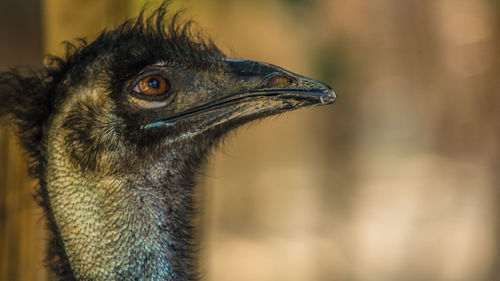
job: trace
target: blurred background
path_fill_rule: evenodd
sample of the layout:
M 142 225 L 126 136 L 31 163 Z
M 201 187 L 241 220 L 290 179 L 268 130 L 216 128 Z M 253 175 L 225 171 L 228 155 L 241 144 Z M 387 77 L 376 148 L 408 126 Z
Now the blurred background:
M 173 1 L 172 8 L 188 7 L 187 13 L 232 57 L 266 61 L 328 83 L 338 91 L 339 99 L 333 106 L 300 110 L 244 127 L 227 139 L 200 176 L 200 202 L 203 206 L 199 223 L 203 281 L 266 281 L 289 280 L 387 281 L 391 280 L 500 281 L 500 2 L 496 0 L 222 0 Z M 132 0 L 3 0 L 0 4 L 0 69 L 16 65 L 40 66 L 44 53 L 65 54 L 61 41 L 80 37 L 95 38 L 101 29 L 116 26 L 123 20 L 136 15 L 146 1 Z M 42 265 L 45 233 L 41 213 L 32 200 L 34 181 L 26 177 L 25 156 L 16 144 L 11 129 L 1 127 L 0 132 L 0 280 L 52 280 L 51 276 Z

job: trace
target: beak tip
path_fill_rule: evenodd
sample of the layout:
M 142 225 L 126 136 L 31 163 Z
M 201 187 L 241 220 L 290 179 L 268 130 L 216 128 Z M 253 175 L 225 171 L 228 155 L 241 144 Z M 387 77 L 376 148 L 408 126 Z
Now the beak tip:
M 320 100 L 322 105 L 324 105 L 333 104 L 337 99 L 337 95 L 333 88 L 330 88 L 330 86 L 327 92 L 326 90 L 326 95 L 321 97 Z

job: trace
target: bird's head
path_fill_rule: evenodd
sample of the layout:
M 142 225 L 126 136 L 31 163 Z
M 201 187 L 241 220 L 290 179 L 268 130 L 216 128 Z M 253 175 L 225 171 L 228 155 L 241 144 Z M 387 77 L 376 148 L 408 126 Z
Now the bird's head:
M 11 74 L 12 88 L 18 87 L 21 97 L 4 97 L 12 106 L 13 115 L 22 121 L 18 123 L 24 133 L 31 131 L 27 136 L 27 148 L 43 150 L 40 144 L 34 145 L 35 141 L 65 150 L 75 166 L 84 169 L 115 170 L 124 166 L 137 168 L 145 163 L 154 163 L 145 159 L 161 157 L 173 151 L 196 158 L 209 148 L 223 135 L 235 127 L 256 119 L 306 106 L 334 103 L 336 97 L 333 89 L 322 83 L 293 73 L 275 65 L 248 60 L 229 59 L 210 41 L 191 31 L 191 23 L 180 23 L 179 14 L 166 18 L 163 6 L 148 17 L 141 16 L 137 19 L 127 22 L 114 30 L 103 32 L 93 43 L 69 46 L 70 53 L 66 59 L 54 59 L 55 63 L 35 79 Z M 168 157 L 180 157 L 174 154 Z
M 179 14 L 167 18 L 163 5 L 150 16 L 128 21 L 114 30 L 104 32 L 92 43 L 69 44 L 66 58 L 52 58 L 47 67 L 37 72 L 15 70 L 0 73 L 0 115 L 9 115 L 17 126 L 21 142 L 32 158 L 31 175 L 40 178 L 40 203 L 46 209 L 55 237 L 50 256 L 56 257 L 54 267 L 61 273 L 87 280 L 141 279 L 145 276 L 163 276 L 149 279 L 187 280 L 190 264 L 190 201 L 193 174 L 206 152 L 226 133 L 247 122 L 302 107 L 334 103 L 336 96 L 329 86 L 270 64 L 247 60 L 228 59 L 214 44 L 191 31 L 191 23 L 180 23 Z

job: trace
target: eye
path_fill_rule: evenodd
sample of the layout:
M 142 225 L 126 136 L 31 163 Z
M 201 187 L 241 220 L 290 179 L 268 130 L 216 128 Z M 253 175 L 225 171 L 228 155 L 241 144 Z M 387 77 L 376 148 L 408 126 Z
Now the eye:
M 142 94 L 149 96 L 158 96 L 166 94 L 169 90 L 170 86 L 166 78 L 160 75 L 150 75 L 141 79 L 134 88 L 134 92 Z

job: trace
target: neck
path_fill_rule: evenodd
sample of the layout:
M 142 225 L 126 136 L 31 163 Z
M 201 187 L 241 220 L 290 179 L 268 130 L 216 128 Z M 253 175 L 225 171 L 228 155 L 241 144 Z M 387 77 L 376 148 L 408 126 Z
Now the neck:
M 51 151 L 50 155 L 59 155 L 48 160 L 48 166 L 46 176 L 46 187 L 50 210 L 72 271 L 77 280 L 193 280 L 192 248 L 190 245 L 192 234 L 190 223 L 192 215 L 192 182 L 183 180 L 179 173 L 173 173 L 168 160 L 157 162 L 155 167 L 149 167 L 147 171 L 156 171 L 131 174 L 111 175 L 103 176 L 101 171 L 81 171 L 69 169 L 72 164 L 64 160 L 64 151 Z

